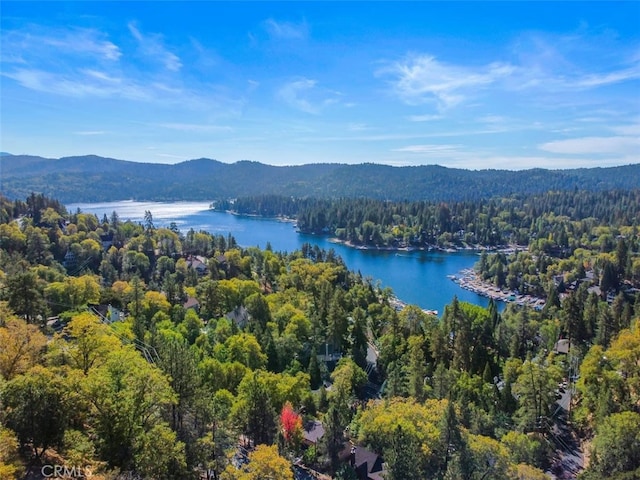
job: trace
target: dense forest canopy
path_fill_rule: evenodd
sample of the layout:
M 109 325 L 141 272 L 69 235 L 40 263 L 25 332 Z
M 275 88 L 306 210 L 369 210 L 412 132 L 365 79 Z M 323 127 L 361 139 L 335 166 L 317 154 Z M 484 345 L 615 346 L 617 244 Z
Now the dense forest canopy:
M 328 233 L 353 244 L 377 247 L 408 247 L 423 248 L 431 246 L 502 246 L 510 244 L 527 245 L 532 241 L 552 236 L 556 244 L 566 248 L 567 229 L 576 233 L 587 233 L 596 226 L 607 226 L 637 225 L 640 218 L 640 189 L 626 191 L 615 190 L 606 192 L 574 191 L 549 191 L 541 194 L 527 195 L 520 194 L 474 201 L 436 202 L 423 201 L 405 202 L 394 202 L 371 199 L 326 199 L 296 198 L 273 195 L 245 197 L 215 202 L 214 208 L 242 214 L 252 214 L 264 216 L 282 216 L 296 219 L 299 230 L 305 233 Z
M 384 235 L 389 225 L 439 229 L 448 221 L 477 225 L 472 243 L 493 247 L 522 235 L 522 248 L 514 253 L 494 252 L 479 257 L 478 274 L 495 285 L 523 289 L 538 286 L 547 303 L 541 311 L 510 304 L 502 314 L 492 301 L 487 309 L 452 299 L 440 319 L 414 306 L 399 307 L 388 289 L 380 289 L 374 281 L 349 271 L 336 253 L 308 245 L 294 253 L 239 247 L 231 236 L 156 227 L 150 211 L 141 223 L 122 220 L 116 212 L 101 218 L 78 211 L 68 213 L 60 202 L 35 193 L 22 200 L 0 199 L 0 478 L 20 478 L 27 468 L 53 462 L 92 470 L 94 478 L 221 479 L 293 478 L 292 461 L 340 479 L 354 478 L 362 451 L 383 459 L 386 479 L 544 479 L 567 471 L 567 446 L 591 453 L 581 478 L 631 478 L 640 475 L 640 335 L 638 193 L 614 191 L 596 195 L 587 192 L 557 193 L 461 203 L 397 203 L 359 200 L 305 201 L 286 214 L 325 211 L 327 228 L 360 230 L 368 221 Z M 310 442 L 306 426 L 320 423 L 323 433 Z M 557 340 L 570 341 L 569 353 L 562 353 Z M 446 244 L 469 241 L 451 236 Z M 492 234 L 482 236 L 488 223 Z
M 409 200 L 454 201 L 475 200 L 514 194 L 542 193 L 551 190 L 583 190 L 598 192 L 614 189 L 628 190 L 640 186 L 640 164 L 616 167 L 564 170 L 531 169 L 519 171 L 497 170 L 468 170 L 448 168 L 436 165 L 409 167 L 397 167 L 368 163 L 355 165 L 337 164 L 313 164 L 294 166 L 273 166 L 247 161 L 228 164 L 208 159 L 191 160 L 173 165 L 131 162 L 90 155 L 52 159 L 22 155 L 0 156 L 1 188 L 4 195 L 13 200 L 25 198 L 32 192 L 41 193 L 67 203 L 124 200 L 130 199 L 163 201 L 219 199 L 271 194 L 291 196 L 324 198 L 357 197 L 399 201 Z

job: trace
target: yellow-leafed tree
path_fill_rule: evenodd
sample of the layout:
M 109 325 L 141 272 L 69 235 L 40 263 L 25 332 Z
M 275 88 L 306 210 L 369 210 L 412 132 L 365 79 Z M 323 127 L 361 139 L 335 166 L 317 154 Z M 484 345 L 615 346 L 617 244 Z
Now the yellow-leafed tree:
M 23 320 L 13 315 L 7 315 L 3 326 L 0 326 L 0 374 L 4 379 L 9 380 L 19 374 L 23 373 L 36 364 L 46 344 L 46 338 L 40 331 L 37 326 L 29 324 Z
M 237 470 L 234 466 L 229 466 L 222 475 L 223 480 L 262 480 L 266 479 L 273 480 L 293 480 L 294 478 L 291 466 L 288 460 L 278 454 L 277 446 L 260 445 L 248 456 L 249 462 L 241 470 Z

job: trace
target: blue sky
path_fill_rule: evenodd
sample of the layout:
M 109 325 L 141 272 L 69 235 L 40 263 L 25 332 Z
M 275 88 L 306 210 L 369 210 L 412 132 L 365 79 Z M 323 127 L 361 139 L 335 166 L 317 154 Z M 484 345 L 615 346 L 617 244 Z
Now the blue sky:
M 332 162 L 407 165 L 435 164 L 464 168 L 565 168 L 621 165 L 640 162 L 640 2 L 494 2 L 308 2 L 17 2 L 1 2 L 1 139 L 0 150 L 53 157 L 93 154 L 143 162 L 172 163 L 203 156 L 226 162 L 252 160 L 275 165 Z

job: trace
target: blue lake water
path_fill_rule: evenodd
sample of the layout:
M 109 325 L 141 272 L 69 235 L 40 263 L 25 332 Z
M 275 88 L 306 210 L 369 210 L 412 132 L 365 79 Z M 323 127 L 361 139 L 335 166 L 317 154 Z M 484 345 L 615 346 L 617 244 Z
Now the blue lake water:
M 123 202 L 72 204 L 66 206 L 71 213 L 79 208 L 82 212 L 95 214 L 101 219 L 105 214 L 109 217 L 114 210 L 122 220 L 142 221 L 146 210 L 152 212 L 155 226 L 167 226 L 173 221 L 184 234 L 190 229 L 207 231 L 214 234 L 232 234 L 242 247 L 258 246 L 264 248 L 269 241 L 274 251 L 293 251 L 299 248 L 306 242 L 327 250 L 333 248 L 343 259 L 350 270 L 361 272 L 363 276 L 379 280 L 382 286 L 390 286 L 395 295 L 405 302 L 418 305 L 422 308 L 436 310 L 441 314 L 456 294 L 460 300 L 484 306 L 488 306 L 488 299 L 461 288 L 447 277 L 463 269 L 472 267 L 479 258 L 475 252 L 468 251 L 452 253 L 438 252 L 400 252 L 361 250 L 330 242 L 328 237 L 298 234 L 291 223 L 269 219 L 233 215 L 209 210 L 207 203 L 196 202 L 172 203 L 123 201 Z

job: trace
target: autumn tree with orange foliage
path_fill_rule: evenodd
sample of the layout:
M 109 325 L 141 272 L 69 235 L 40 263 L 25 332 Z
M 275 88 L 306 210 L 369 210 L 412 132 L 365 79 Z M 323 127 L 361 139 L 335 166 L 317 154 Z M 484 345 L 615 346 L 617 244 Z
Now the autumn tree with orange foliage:
M 290 402 L 287 401 L 281 410 L 280 421 L 284 438 L 286 444 L 294 447 L 294 448 L 300 444 L 302 436 L 302 417 L 295 412 Z

